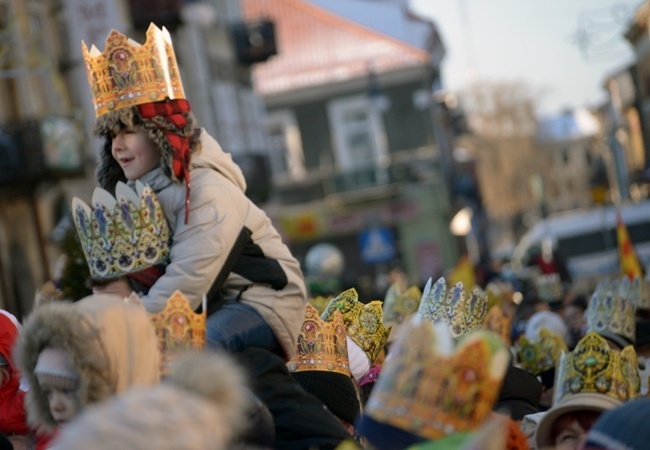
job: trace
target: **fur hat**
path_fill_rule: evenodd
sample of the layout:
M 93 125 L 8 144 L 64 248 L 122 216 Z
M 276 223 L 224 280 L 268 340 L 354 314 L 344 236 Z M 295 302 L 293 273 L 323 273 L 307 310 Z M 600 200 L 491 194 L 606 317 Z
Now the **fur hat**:
M 175 182 L 188 181 L 179 169 L 178 165 L 181 160 L 186 164 L 189 171 L 190 155 L 199 150 L 198 128 L 195 117 L 190 110 L 189 102 L 185 100 L 169 100 L 160 102 L 151 103 L 123 108 L 103 115 L 97 118 L 93 128 L 93 135 L 98 138 L 103 139 L 99 157 L 100 161 L 96 172 L 96 178 L 100 186 L 113 194 L 117 181 L 127 182 L 123 171 L 111 154 L 112 136 L 118 133 L 121 129 L 141 126 L 155 145 L 161 152 L 161 167 L 165 175 Z M 189 146 L 186 152 L 177 146 L 172 135 L 188 140 Z

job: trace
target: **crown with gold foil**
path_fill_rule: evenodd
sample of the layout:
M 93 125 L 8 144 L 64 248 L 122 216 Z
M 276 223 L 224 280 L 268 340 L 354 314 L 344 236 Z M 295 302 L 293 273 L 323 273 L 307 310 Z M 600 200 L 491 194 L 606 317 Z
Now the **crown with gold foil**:
M 422 317 L 433 322 L 443 322 L 447 324 L 452 335 L 456 338 L 482 328 L 486 313 L 487 305 L 487 296 L 477 286 L 473 289 L 470 295 L 466 296 L 462 281 L 447 289 L 445 278 L 440 278 L 434 285 L 430 277 L 425 287 L 417 314 Z
M 545 274 L 539 275 L 533 280 L 536 287 L 538 297 L 542 300 L 548 302 L 553 302 L 561 300 L 563 295 L 563 288 L 560 276 L 558 273 L 553 273 L 549 274 Z
M 494 333 L 502 339 L 505 344 L 510 345 L 511 339 L 511 318 L 504 314 L 502 306 L 500 304 L 492 305 L 485 316 L 483 323 L 483 328 Z
M 447 327 L 441 323 L 436 324 L 415 315 L 404 322 L 405 332 L 400 335 L 384 364 L 365 409 L 365 414 L 378 421 L 423 437 L 429 440 L 435 440 L 459 432 L 473 430 L 490 415 L 508 365 L 509 354 L 504 344 L 492 333 L 482 330 L 463 336 L 454 347 L 454 341 Z
M 287 365 L 290 372 L 319 371 L 339 373 L 351 377 L 348 358 L 346 335 L 346 328 L 341 315 L 337 310 L 333 315 L 330 321 L 323 321 L 315 308 L 308 304 L 306 308 L 304 320 L 297 342 L 296 352 Z
M 523 334 L 519 339 L 517 345 L 517 350 L 520 363 L 523 369 L 536 376 L 548 370 L 556 367 L 561 355 L 568 352 L 567 346 L 561 335 L 553 332 L 544 327 L 539 330 L 538 337 L 534 340 L 530 340 Z
M 620 280 L 605 280 L 599 283 L 593 294 L 586 311 L 587 323 L 587 331 L 594 331 L 608 338 L 617 341 L 624 340 L 626 345 L 635 343 L 636 321 L 636 307 L 631 297 L 631 284 L 628 278 Z
M 377 300 L 364 304 L 359 301 L 356 289 L 352 288 L 341 293 L 336 297 L 332 299 L 321 316 L 323 320 L 327 321 L 331 320 L 336 311 L 340 311 L 349 337 L 363 349 L 368 356 L 371 362 L 375 361 L 379 353 L 385 344 L 391 331 L 391 327 L 386 328 L 383 323 L 383 313 L 381 301 Z
M 394 283 L 388 288 L 383 305 L 383 320 L 386 325 L 395 324 L 400 324 L 409 316 L 416 313 L 420 304 L 422 293 L 417 286 L 413 286 L 405 290 L 401 290 L 399 283 Z
M 166 28 L 160 29 L 151 23 L 146 34 L 146 42 L 142 45 L 128 38 L 115 30 L 111 30 L 105 42 L 104 52 L 100 52 L 93 44 L 89 50 L 82 40 L 82 51 L 89 84 L 97 117 L 122 108 L 169 99 L 185 99 L 184 92 L 170 35 Z
M 101 188 L 95 188 L 92 198 L 92 208 L 75 196 L 71 203 L 73 218 L 84 254 L 92 277 L 96 279 L 108 279 L 135 272 L 168 260 L 170 249 L 170 230 L 161 206 L 153 190 L 139 182 L 136 182 L 136 192 L 123 183 L 118 181 L 115 197 Z
M 177 289 L 167 301 L 165 309 L 158 313 L 150 314 L 150 318 L 154 326 L 162 356 L 163 372 L 165 372 L 175 353 L 182 350 L 197 349 L 203 348 L 205 344 L 206 308 L 203 308 L 204 313 L 196 313 L 191 309 L 188 299 Z
M 319 315 L 322 314 L 329 303 L 331 301 L 332 297 L 317 296 L 316 297 L 312 297 L 308 299 L 308 303 L 311 305 L 318 311 Z
M 594 332 L 589 332 L 578 343 L 571 353 L 562 353 L 556 372 L 554 404 L 558 404 L 572 395 L 586 393 L 596 393 L 606 395 L 623 402 L 638 396 L 640 387 L 640 378 L 636 353 L 631 345 L 626 347 L 621 351 L 611 349 L 606 339 Z

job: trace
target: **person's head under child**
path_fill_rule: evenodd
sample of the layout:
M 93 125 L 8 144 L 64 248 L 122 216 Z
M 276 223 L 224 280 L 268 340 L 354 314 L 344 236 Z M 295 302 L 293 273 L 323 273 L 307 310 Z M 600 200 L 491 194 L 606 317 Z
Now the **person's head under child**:
M 82 408 L 80 394 L 80 376 L 71 363 L 68 352 L 62 348 L 54 347 L 46 347 L 41 352 L 38 357 L 34 372 L 40 388 L 46 396 L 51 414 L 58 426 L 75 418 Z

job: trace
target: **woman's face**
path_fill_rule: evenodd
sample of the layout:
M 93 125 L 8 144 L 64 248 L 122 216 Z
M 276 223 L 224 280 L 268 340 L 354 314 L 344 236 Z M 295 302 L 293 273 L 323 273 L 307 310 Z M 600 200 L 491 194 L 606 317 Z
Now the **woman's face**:
M 553 430 L 552 434 L 554 439 L 555 448 L 558 450 L 578 450 L 586 440 L 587 434 L 590 429 L 601 413 L 593 411 L 581 411 L 574 413 L 568 413 L 558 418 L 553 426 Z

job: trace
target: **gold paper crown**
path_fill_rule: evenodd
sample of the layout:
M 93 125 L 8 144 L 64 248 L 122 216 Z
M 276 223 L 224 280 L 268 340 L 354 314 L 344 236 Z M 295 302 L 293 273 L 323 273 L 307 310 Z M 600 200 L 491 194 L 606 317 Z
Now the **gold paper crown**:
M 422 293 L 417 286 L 413 286 L 401 292 L 399 283 L 394 283 L 388 288 L 383 305 L 383 320 L 385 324 L 397 324 L 401 323 L 409 316 L 417 312 L 421 299 Z
M 521 336 L 517 345 L 518 356 L 523 369 L 536 376 L 544 372 L 557 366 L 559 360 L 561 355 L 568 352 L 568 348 L 562 336 L 544 327 L 540 329 L 537 339 L 531 341 L 524 335 Z
M 328 323 L 320 318 L 316 309 L 308 304 L 306 308 L 304 321 L 299 335 L 295 354 L 286 366 L 291 372 L 314 371 L 321 371 L 339 373 L 351 377 L 350 373 L 346 337 L 346 329 L 341 315 L 337 310 Z
M 586 310 L 587 322 L 587 331 L 593 331 L 611 339 L 614 335 L 623 337 L 629 343 L 635 343 L 636 323 L 636 307 L 630 296 L 631 283 L 626 278 L 620 281 L 616 280 L 612 281 L 605 280 L 598 284 Z
M 556 372 L 554 405 L 573 395 L 584 393 L 596 393 L 606 395 L 623 402 L 638 396 L 640 385 L 640 378 L 636 353 L 631 345 L 626 347 L 621 351 L 611 349 L 605 339 L 595 332 L 589 332 L 578 343 L 572 352 L 562 354 Z
M 494 333 L 502 339 L 505 344 L 510 345 L 511 339 L 511 321 L 512 319 L 504 314 L 503 309 L 500 304 L 492 305 L 485 316 L 483 323 L 483 328 Z
M 102 188 L 95 188 L 92 198 L 92 208 L 76 197 L 72 199 L 71 207 L 74 221 L 85 257 L 92 277 L 98 279 L 108 279 L 134 272 L 161 263 L 169 257 L 170 230 L 161 206 L 153 190 L 139 182 L 136 183 L 137 194 L 124 183 L 118 182 L 116 189 L 116 198 Z
M 315 296 L 317 297 L 313 297 L 309 298 L 308 303 L 311 305 L 318 311 L 319 315 L 322 314 L 332 298 L 333 297 Z
M 82 51 L 96 114 L 97 117 L 115 110 L 136 105 L 170 99 L 184 99 L 185 97 L 170 35 L 166 28 L 160 29 L 151 23 L 147 31 L 145 44 L 141 45 L 115 30 L 111 31 L 106 39 L 104 51 L 100 52 L 93 44 L 90 51 L 82 40 Z
M 383 314 L 381 302 L 376 300 L 364 305 L 364 304 L 358 301 L 358 295 L 355 289 L 351 288 L 339 294 L 338 296 L 331 300 L 322 315 L 322 319 L 327 321 L 331 320 L 336 311 L 340 311 L 349 337 L 361 347 L 368 356 L 371 362 L 375 361 L 379 353 L 387 341 L 391 328 L 386 328 L 382 322 Z
M 177 289 L 167 301 L 164 311 L 150 315 L 157 336 L 162 357 L 164 374 L 173 357 L 174 353 L 183 350 L 204 348 L 205 343 L 206 309 L 204 304 L 203 313 L 195 313 L 190 306 L 188 299 Z
M 455 348 L 448 328 L 443 324 L 435 324 L 416 315 L 404 322 L 406 333 L 401 333 L 383 367 L 366 407 L 366 414 L 378 421 L 432 440 L 455 433 L 474 429 L 490 415 L 508 365 L 509 355 L 503 343 L 490 332 L 479 331 L 463 337 Z
M 447 291 L 446 281 L 441 277 L 433 286 L 431 277 L 425 287 L 417 314 L 422 317 L 433 322 L 443 322 L 447 324 L 452 335 L 456 338 L 477 330 L 481 329 L 486 314 L 487 302 L 487 296 L 476 286 L 470 295 L 466 297 L 462 282 L 458 282 Z
M 536 287 L 538 297 L 542 300 L 548 302 L 553 302 L 562 300 L 563 290 L 561 279 L 558 273 L 553 273 L 549 274 L 543 274 L 538 276 L 533 280 Z

